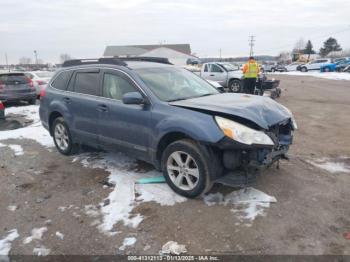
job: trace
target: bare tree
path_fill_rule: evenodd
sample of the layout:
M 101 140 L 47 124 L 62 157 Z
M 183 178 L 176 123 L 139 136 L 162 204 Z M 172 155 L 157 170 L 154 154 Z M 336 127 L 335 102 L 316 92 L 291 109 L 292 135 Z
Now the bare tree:
M 23 64 L 21 65 L 27 64 L 31 64 L 32 62 L 31 58 L 25 57 L 21 57 L 19 60 L 19 64 Z
M 306 46 L 306 43 L 303 38 L 300 38 L 295 44 L 293 51 L 293 53 L 303 53 L 304 50 Z
M 291 60 L 291 56 L 290 52 L 286 51 L 282 51 L 284 52 L 280 52 L 278 56 L 278 61 L 284 63 L 286 63 L 290 61 Z
M 63 63 L 68 60 L 71 60 L 72 58 L 69 54 L 65 53 L 64 53 L 60 55 L 60 59 L 61 63 Z

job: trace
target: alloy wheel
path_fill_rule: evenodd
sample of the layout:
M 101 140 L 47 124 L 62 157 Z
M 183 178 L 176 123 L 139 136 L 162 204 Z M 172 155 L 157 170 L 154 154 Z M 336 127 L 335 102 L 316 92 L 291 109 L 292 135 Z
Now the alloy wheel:
M 191 190 L 195 188 L 198 183 L 199 179 L 199 169 L 197 164 L 191 155 L 187 153 L 180 151 L 174 151 L 169 157 L 167 161 L 167 171 L 170 178 L 174 185 L 179 188 L 183 190 Z
M 67 150 L 69 146 L 69 140 L 68 133 L 66 128 L 63 124 L 59 123 L 55 125 L 54 136 L 57 146 L 63 151 Z

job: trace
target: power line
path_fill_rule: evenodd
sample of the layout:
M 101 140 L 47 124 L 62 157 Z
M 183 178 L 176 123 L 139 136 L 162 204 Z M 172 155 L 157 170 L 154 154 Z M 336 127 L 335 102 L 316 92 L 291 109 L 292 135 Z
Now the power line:
M 348 28 L 342 30 L 336 31 L 322 35 L 307 37 L 311 40 L 319 39 L 324 37 L 328 37 L 328 36 L 337 34 L 345 32 L 350 30 L 350 26 L 348 26 Z M 294 43 L 292 44 L 288 44 L 281 46 L 273 48 L 274 49 L 259 50 L 259 53 L 280 50 L 283 48 L 291 48 L 294 44 Z

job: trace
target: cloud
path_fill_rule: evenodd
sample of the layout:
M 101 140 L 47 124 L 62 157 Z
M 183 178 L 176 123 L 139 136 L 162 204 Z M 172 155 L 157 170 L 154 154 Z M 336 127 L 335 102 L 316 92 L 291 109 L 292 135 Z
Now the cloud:
M 313 40 L 315 48 L 319 48 L 325 39 L 318 37 L 329 33 L 339 31 L 350 27 L 347 17 L 350 9 L 350 1 L 342 0 L 325 1 L 321 0 L 297 0 L 293 1 L 285 0 L 269 0 L 265 1 L 253 0 L 246 3 L 235 0 L 223 0 L 219 1 L 199 0 L 188 1 L 182 0 L 175 1 L 165 0 L 131 0 L 127 1 L 115 0 L 62 0 L 58 1 L 44 0 L 2 0 L 0 12 L 0 32 L 1 36 L 0 49 L 2 53 L 8 53 L 11 62 L 16 63 L 21 56 L 33 56 L 33 50 L 38 50 L 39 57 L 46 61 L 58 62 L 60 53 L 68 53 L 76 57 L 94 57 L 102 55 L 104 49 L 107 44 L 153 44 L 161 41 L 169 43 L 190 43 L 194 52 L 201 56 L 217 56 L 221 47 L 224 56 L 237 55 L 246 55 L 249 49 L 248 44 L 248 35 L 253 34 L 257 36 L 256 51 L 268 54 L 276 54 L 280 51 L 291 49 L 296 41 L 301 37 Z M 345 48 L 350 46 L 350 36 L 349 32 L 334 35 Z M 4 63 L 3 54 L 0 53 L 0 64 Z

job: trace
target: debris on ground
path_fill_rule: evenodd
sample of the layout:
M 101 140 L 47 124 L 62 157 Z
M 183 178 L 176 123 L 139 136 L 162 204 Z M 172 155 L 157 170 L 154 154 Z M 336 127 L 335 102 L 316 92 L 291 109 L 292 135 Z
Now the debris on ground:
M 127 246 L 132 246 L 136 243 L 137 239 L 134 237 L 128 237 L 126 238 L 125 238 L 121 247 L 119 247 L 119 250 L 123 250 L 122 251 L 126 249 Z
M 136 181 L 136 184 L 146 184 L 161 183 L 165 183 L 166 181 L 164 177 L 165 176 L 158 176 L 156 177 L 152 177 L 142 178 Z
M 43 246 L 39 246 L 41 247 L 37 247 L 33 249 L 33 254 L 39 256 L 45 256 L 49 255 L 51 250 Z
M 31 234 L 32 235 L 28 237 L 23 240 L 23 244 L 27 244 L 33 241 L 34 240 L 41 240 L 42 237 L 45 232 L 47 232 L 47 227 L 44 227 L 40 228 L 36 228 L 32 229 Z
M 178 243 L 174 241 L 170 241 L 163 245 L 161 252 L 161 254 L 164 254 L 179 255 L 187 252 L 185 245 L 178 244 Z
M 58 231 L 55 233 L 58 238 L 62 240 L 64 239 L 64 234 L 63 234 Z

